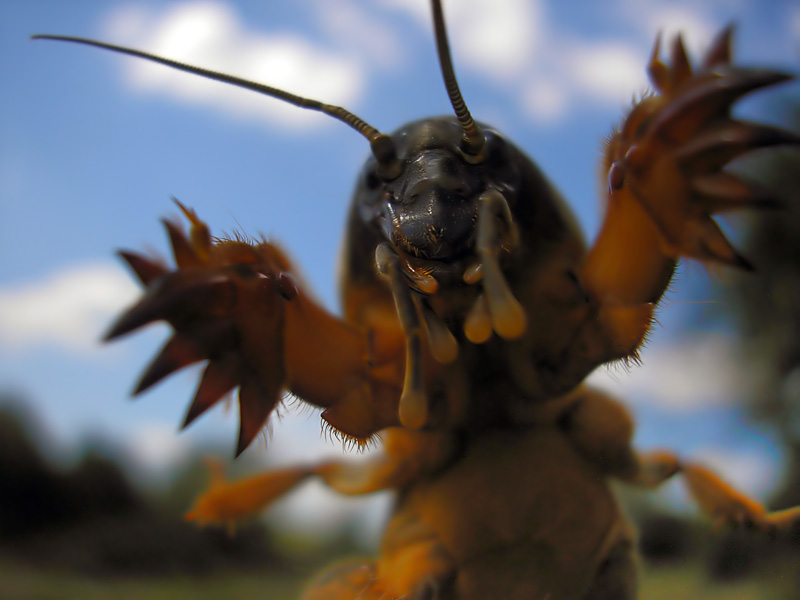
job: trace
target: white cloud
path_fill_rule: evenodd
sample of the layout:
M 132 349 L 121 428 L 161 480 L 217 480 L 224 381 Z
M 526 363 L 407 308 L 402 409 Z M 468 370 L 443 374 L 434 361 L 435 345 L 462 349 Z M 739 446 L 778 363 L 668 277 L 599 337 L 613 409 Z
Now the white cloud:
M 648 56 L 631 42 L 599 40 L 588 42 L 559 36 L 552 28 L 548 28 L 547 55 L 529 69 L 529 73 L 522 77 L 527 83 L 520 100 L 521 110 L 535 121 L 554 124 L 578 110 L 616 108 L 629 106 L 633 97 L 649 88 L 645 68 Z
M 129 457 L 133 460 L 137 468 L 146 471 L 147 477 L 167 477 L 192 454 L 192 447 L 188 437 L 179 435 L 174 427 L 161 423 L 152 423 L 136 428 L 130 437 L 126 439 L 124 447 Z
M 120 268 L 104 264 L 84 264 L 51 274 L 37 281 L 0 289 L 0 339 L 8 348 L 23 348 L 40 344 L 54 345 L 68 350 L 89 351 L 96 348 L 103 331 L 112 317 L 134 301 L 139 293 L 136 284 Z
M 489 3 L 481 0 L 464 0 L 447 6 L 448 27 L 457 67 L 472 69 L 502 85 L 509 84 L 515 86 L 508 93 L 519 94 L 519 81 L 526 81 L 520 102 L 523 111 L 536 121 L 552 123 L 559 121 L 577 107 L 602 105 L 615 107 L 629 103 L 633 95 L 646 87 L 645 63 L 646 55 L 633 44 L 618 40 L 600 40 L 589 43 L 578 41 L 558 27 L 545 10 L 544 3 L 515 0 Z M 400 5 L 430 26 L 430 12 L 426 2 L 401 2 L 397 0 L 384 0 L 388 3 Z M 591 103 L 584 102 L 587 97 L 593 98 Z
M 290 495 L 275 503 L 267 515 L 273 525 L 282 530 L 325 538 L 332 538 L 347 528 L 358 524 L 357 531 L 365 543 L 376 545 L 384 527 L 393 496 L 389 492 L 356 497 L 340 495 L 332 491 L 319 481 L 314 480 L 304 485 Z
M 363 72 L 356 62 L 336 55 L 331 49 L 314 44 L 301 37 L 284 33 L 267 35 L 250 32 L 227 5 L 210 0 L 206 2 L 180 4 L 164 12 L 152 12 L 136 8 L 125 8 L 114 11 L 106 21 L 104 37 L 159 55 L 262 83 L 328 103 L 353 108 L 362 90 Z M 273 125 L 296 127 L 301 124 L 318 125 L 324 121 L 304 110 L 226 85 L 183 73 L 140 60 L 129 60 L 124 63 L 128 83 L 137 89 L 153 93 L 160 93 L 179 100 L 197 102 L 221 109 L 234 116 L 266 121 Z
M 587 40 L 585 36 L 579 38 L 559 25 L 536 3 L 527 18 L 535 19 L 531 34 L 536 43 L 528 55 L 518 53 L 519 62 L 510 62 L 519 66 L 516 76 L 530 82 L 523 97 L 523 110 L 535 121 L 554 123 L 577 110 L 626 107 L 635 96 L 648 89 L 649 83 L 645 71 L 650 49 L 658 30 L 663 34 L 662 57 L 669 57 L 667 44 L 671 44 L 676 33 L 681 32 L 687 48 L 697 56 L 707 47 L 715 32 L 704 12 L 689 4 L 664 6 L 658 2 L 620 0 L 608 8 L 608 19 L 618 24 L 614 37 Z M 627 33 L 619 33 L 619 23 L 627 28 Z M 518 25 L 531 27 L 520 19 Z
M 522 94 L 520 99 L 521 109 L 532 117 L 536 122 L 551 123 L 559 121 L 566 113 L 569 106 L 568 98 L 570 93 L 566 84 L 554 77 L 543 77 L 528 84 Z
M 349 0 L 338 0 L 332 3 L 328 0 L 317 0 L 313 12 L 318 23 L 340 44 L 373 62 L 383 70 L 391 70 L 400 64 L 407 53 L 405 47 L 392 26 L 385 21 L 372 16 L 365 10 L 363 4 Z
M 527 0 L 508 0 L 501 2 L 487 2 L 483 0 L 462 0 L 457 3 L 451 3 L 453 9 L 450 27 L 452 34 L 454 50 L 460 59 L 491 79 L 516 77 L 530 62 L 535 60 L 535 51 L 541 39 L 542 12 L 538 2 Z
M 612 367 L 599 369 L 590 376 L 590 383 L 622 398 L 641 398 L 671 412 L 690 412 L 716 406 L 729 405 L 737 400 L 743 388 L 740 369 L 734 357 L 731 343 L 724 335 L 711 335 L 696 339 L 690 338 L 679 343 L 655 345 L 643 351 L 644 366 L 634 367 L 628 372 Z
M 543 20 L 542 8 L 539 0 L 499 0 L 492 2 L 481 0 L 460 0 L 447 3 L 444 8 L 447 27 L 456 69 L 473 69 L 494 80 L 516 78 L 532 60 L 542 38 Z M 429 0 L 383 0 L 386 5 L 411 13 L 432 37 L 432 21 Z
M 662 39 L 665 44 L 671 44 L 675 36 L 680 32 L 687 49 L 696 54 L 705 50 L 719 28 L 713 27 L 706 16 L 695 7 L 685 6 L 663 6 L 659 5 L 650 10 L 635 11 L 630 14 L 640 22 L 642 31 L 647 33 L 654 39 L 657 32 L 662 31 Z M 666 45 L 662 50 L 662 56 L 670 56 Z
M 635 94 L 647 88 L 645 68 L 641 53 L 629 45 L 617 42 L 600 42 L 594 44 L 581 46 L 573 50 L 568 58 L 566 75 L 570 84 L 581 94 L 590 94 L 594 100 L 621 105 L 628 103 Z
M 648 86 L 644 68 L 657 31 L 664 33 L 664 56 L 678 30 L 694 56 L 700 56 L 718 29 L 722 15 L 729 15 L 730 2 L 702 3 L 681 2 L 665 4 L 656 0 L 618 0 L 608 3 L 606 21 L 615 23 L 614 36 L 590 41 L 581 40 L 554 19 L 543 0 L 460 0 L 444 4 L 456 71 L 472 70 L 496 85 L 507 86 L 509 94 L 523 97 L 523 111 L 536 121 L 554 123 L 577 110 L 620 108 Z M 106 32 L 109 38 L 165 55 L 258 81 L 356 111 L 368 70 L 378 67 L 386 72 L 401 63 L 408 52 L 404 40 L 398 38 L 391 16 L 399 11 L 411 15 L 426 37 L 432 37 L 429 0 L 381 0 L 379 9 L 388 8 L 388 14 L 353 0 L 334 3 L 318 0 L 312 4 L 316 20 L 329 39 L 328 44 L 287 33 L 264 35 L 248 30 L 231 9 L 214 0 L 183 5 L 161 12 L 136 8 L 118 8 L 107 21 Z M 253 118 L 286 127 L 317 126 L 326 120 L 296 108 L 225 86 L 137 61 L 125 61 L 128 82 L 140 89 L 217 107 L 241 118 Z M 794 13 L 795 32 L 799 17 Z
M 508 62 L 516 69 L 503 75 L 513 75 L 514 81 L 499 80 L 500 85 L 510 83 L 508 93 L 518 96 L 521 110 L 534 121 L 554 125 L 576 111 L 615 108 L 628 105 L 633 97 L 647 88 L 646 65 L 648 53 L 638 34 L 633 32 L 626 36 L 618 33 L 612 38 L 588 39 L 562 27 L 537 5 L 526 17 L 532 19 L 528 24 L 520 20 L 517 24 L 530 38 L 528 48 L 520 47 L 515 61 Z
M 800 7 L 795 7 L 791 13 L 788 21 L 790 29 L 791 34 L 795 42 L 800 42 Z

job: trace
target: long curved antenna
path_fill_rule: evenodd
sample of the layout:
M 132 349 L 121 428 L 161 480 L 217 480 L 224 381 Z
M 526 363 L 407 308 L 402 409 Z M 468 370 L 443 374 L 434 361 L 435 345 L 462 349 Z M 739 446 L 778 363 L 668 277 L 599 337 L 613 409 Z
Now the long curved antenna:
M 440 0 L 432 0 L 432 8 L 437 50 L 441 71 L 450 101 L 463 130 L 463 137 L 461 143 L 464 153 L 480 160 L 485 142 L 485 137 L 481 129 L 473 119 L 463 99 L 455 75 L 447 35 L 442 7 Z
M 243 88 L 278 99 L 302 108 L 321 112 L 343 122 L 363 136 L 369 141 L 372 153 L 381 167 L 381 175 L 386 179 L 392 179 L 398 175 L 402 167 L 397 157 L 394 144 L 390 137 L 373 127 L 351 112 L 341 107 L 327 104 L 293 94 L 277 88 L 208 69 L 193 66 L 138 50 L 80 37 L 41 34 L 31 36 L 31 40 L 42 39 L 69 42 L 92 46 L 140 58 L 179 70 Z

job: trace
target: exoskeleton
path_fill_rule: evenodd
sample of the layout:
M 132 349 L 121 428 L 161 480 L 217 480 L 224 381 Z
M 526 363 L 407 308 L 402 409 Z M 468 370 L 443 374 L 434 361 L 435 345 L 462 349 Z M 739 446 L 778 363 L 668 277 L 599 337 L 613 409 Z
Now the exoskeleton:
M 369 140 L 372 155 L 359 174 L 349 216 L 342 265 L 343 316 L 330 315 L 308 295 L 287 255 L 272 242 L 214 238 L 194 212 L 180 205 L 191 225 L 188 237 L 177 223 L 166 223 L 177 268 L 131 252 L 120 253 L 146 289 L 143 298 L 119 318 L 107 336 L 111 340 L 159 319 L 167 321 L 175 332 L 140 380 L 137 393 L 191 362 L 208 361 L 185 421 L 187 425 L 237 386 L 241 420 L 237 455 L 252 442 L 286 391 L 321 409 L 325 426 L 358 445 L 377 439 L 384 451 L 367 462 L 335 461 L 289 468 L 230 483 L 217 473 L 188 516 L 202 524 L 232 522 L 262 509 L 307 478 L 317 477 L 342 494 L 359 495 L 385 489 L 396 490 L 396 501 L 376 559 L 337 564 L 309 584 L 306 600 L 459 599 L 618 600 L 637 596 L 633 538 L 608 484 L 613 479 L 651 488 L 680 473 L 696 501 L 716 522 L 779 532 L 800 521 L 799 509 L 769 513 L 706 469 L 665 452 L 643 454 L 631 448 L 632 420 L 620 403 L 583 383 L 590 371 L 611 361 L 635 359 L 679 258 L 749 268 L 712 218 L 727 210 L 768 206 L 761 191 L 725 169 L 729 162 L 758 148 L 800 142 L 783 129 L 736 120 L 730 110 L 743 95 L 787 81 L 786 74 L 731 64 L 731 28 L 722 31 L 698 66 L 691 65 L 679 36 L 671 47 L 669 65 L 661 60 L 659 39 L 647 68 L 653 91 L 636 102 L 606 143 L 603 168 L 607 207 L 600 234 L 588 249 L 565 202 L 525 153 L 491 126 L 473 120 L 456 84 L 439 0 L 431 1 L 441 71 L 456 116 L 422 119 L 385 135 L 348 111 L 269 87 L 92 40 L 40 35 L 104 47 L 251 89 L 338 118 Z

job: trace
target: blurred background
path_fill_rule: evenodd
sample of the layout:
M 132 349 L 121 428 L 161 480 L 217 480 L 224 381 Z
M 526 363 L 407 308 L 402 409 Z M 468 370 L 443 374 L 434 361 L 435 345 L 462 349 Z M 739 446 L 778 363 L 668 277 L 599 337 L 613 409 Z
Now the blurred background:
M 296 0 L 292 2 L 14 2 L 0 2 L 0 577 L 6 598 L 35 598 L 176 596 L 293 598 L 303 578 L 331 557 L 374 550 L 389 497 L 345 501 L 311 483 L 235 536 L 193 529 L 179 518 L 207 479 L 199 458 L 210 454 L 230 462 L 236 437 L 236 412 L 217 407 L 180 435 L 177 430 L 199 374 L 190 367 L 132 404 L 127 397 L 137 376 L 168 334 L 161 325 L 105 348 L 98 341 L 115 315 L 137 298 L 137 286 L 112 254 L 117 247 L 167 253 L 159 218 L 176 213 L 170 195 L 195 208 L 215 232 L 263 233 L 288 248 L 319 298 L 335 312 L 337 259 L 350 192 L 368 149 L 362 137 L 335 121 L 260 96 L 99 50 L 27 39 L 33 33 L 58 33 L 106 40 L 267 83 L 347 108 L 386 132 L 414 119 L 451 112 L 439 74 L 426 0 Z M 659 313 L 660 325 L 644 352 L 641 369 L 601 368 L 592 380 L 626 400 L 638 420 L 637 446 L 669 447 L 715 468 L 731 482 L 777 509 L 800 503 L 800 181 L 797 152 L 771 151 L 737 165 L 783 197 L 788 208 L 776 215 L 745 215 L 726 221 L 757 272 L 746 276 L 685 264 Z M 797 73 L 800 59 L 800 9 L 796 2 L 611 0 L 601 3 L 543 0 L 447 1 L 446 13 L 458 78 L 472 112 L 526 149 L 570 202 L 590 241 L 602 215 L 597 172 L 602 140 L 647 85 L 644 69 L 658 30 L 669 40 L 680 30 L 691 53 L 698 57 L 721 27 L 734 22 L 736 62 Z M 622 491 L 640 528 L 648 598 L 796 598 L 798 545 L 786 547 L 740 535 L 711 534 L 675 483 L 648 495 Z M 235 474 L 338 454 L 342 449 L 321 437 L 318 414 L 288 406 L 264 444 L 256 444 L 229 468 Z M 791 84 L 745 99 L 736 110 L 742 117 L 800 130 L 799 86 Z

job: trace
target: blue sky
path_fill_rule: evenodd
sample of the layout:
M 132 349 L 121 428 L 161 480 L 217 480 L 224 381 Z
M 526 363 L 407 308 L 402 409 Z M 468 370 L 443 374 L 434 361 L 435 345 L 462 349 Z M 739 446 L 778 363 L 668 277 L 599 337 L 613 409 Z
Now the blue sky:
M 31 403 L 57 453 L 64 453 L 86 435 L 101 435 L 134 452 L 145 465 L 170 460 L 199 440 L 224 439 L 232 449 L 236 426 L 234 413 L 215 410 L 179 437 L 175 433 L 196 382 L 197 370 L 183 372 L 133 404 L 126 399 L 132 384 L 167 332 L 161 325 L 105 348 L 96 342 L 115 314 L 136 297 L 136 287 L 111 252 L 117 248 L 166 250 L 159 217 L 176 213 L 170 195 L 195 208 L 216 232 L 239 230 L 280 239 L 301 266 L 308 282 L 325 304 L 335 310 L 337 255 L 353 181 L 369 149 L 362 138 L 337 122 L 249 93 L 89 48 L 27 40 L 32 33 L 58 33 L 103 39 L 255 79 L 348 108 L 386 132 L 410 120 L 450 112 L 435 57 L 425 0 L 222 2 L 0 2 L 0 382 L 1 390 L 19 393 Z M 656 32 L 683 31 L 690 51 L 696 56 L 723 25 L 736 22 L 735 50 L 740 62 L 796 70 L 800 53 L 800 6 L 790 1 L 721 0 L 701 2 L 504 0 L 490 3 L 460 0 L 445 3 L 456 68 L 470 110 L 527 150 L 569 200 L 590 240 L 600 219 L 597 170 L 600 141 L 646 83 L 644 69 Z M 728 332 L 704 320 L 704 307 L 718 296 L 701 269 L 689 266 L 659 317 L 664 326 L 644 354 L 645 369 L 598 375 L 597 381 L 629 399 L 640 423 L 640 445 L 676 446 L 719 465 L 733 479 L 762 495 L 771 487 L 768 472 L 779 467 L 779 455 L 767 434 L 746 426 L 729 404 L 738 388 Z M 271 452 L 288 460 L 312 454 L 319 447 L 317 418 L 305 414 L 275 426 Z M 744 113 L 769 115 L 769 95 L 742 103 Z M 673 326 L 693 323 L 678 336 Z

